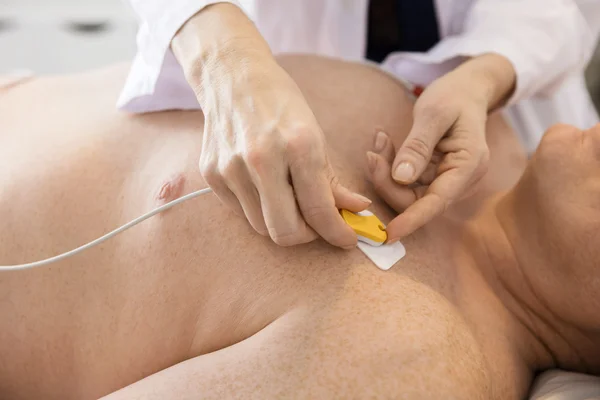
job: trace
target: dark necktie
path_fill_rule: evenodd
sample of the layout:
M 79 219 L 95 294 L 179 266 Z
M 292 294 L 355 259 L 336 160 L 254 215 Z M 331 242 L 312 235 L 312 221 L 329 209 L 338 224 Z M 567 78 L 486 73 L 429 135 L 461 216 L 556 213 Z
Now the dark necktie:
M 388 54 L 395 51 L 420 52 L 426 52 L 440 40 L 434 0 L 370 0 L 368 22 L 367 46 L 366 57 L 373 61 L 382 62 Z

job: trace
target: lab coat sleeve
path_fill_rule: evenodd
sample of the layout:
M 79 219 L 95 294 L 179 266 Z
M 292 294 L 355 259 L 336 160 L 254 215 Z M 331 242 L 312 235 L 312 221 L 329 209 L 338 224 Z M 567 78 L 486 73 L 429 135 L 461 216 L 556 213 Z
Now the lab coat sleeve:
M 235 0 L 128 0 L 139 19 L 139 27 L 136 39 L 137 45 L 137 51 L 124 86 L 117 103 L 118 108 L 132 112 L 147 112 L 171 109 L 195 109 L 199 108 L 195 95 L 185 79 L 183 71 L 170 49 L 170 43 L 175 34 L 186 21 L 205 7 L 212 4 L 222 2 L 232 3 L 245 11 L 239 1 Z
M 512 64 L 516 71 L 517 81 L 515 92 L 509 100 L 509 105 L 531 96 L 550 96 L 572 74 L 582 72 L 593 52 L 595 44 L 595 35 L 583 15 L 575 0 L 477 0 L 467 15 L 462 28 L 454 35 L 449 35 L 427 53 L 399 55 L 392 67 L 394 72 L 419 84 L 425 85 L 457 65 L 466 58 L 492 52 L 505 56 Z

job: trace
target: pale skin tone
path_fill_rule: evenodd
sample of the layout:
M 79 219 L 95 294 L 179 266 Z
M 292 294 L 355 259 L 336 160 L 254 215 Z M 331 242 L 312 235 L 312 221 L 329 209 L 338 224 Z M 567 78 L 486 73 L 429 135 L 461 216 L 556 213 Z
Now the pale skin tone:
M 108 395 L 108 399 L 221 398 L 323 398 L 372 397 L 486 399 L 523 399 L 535 371 L 556 367 L 599 374 L 598 303 L 594 302 L 598 237 L 589 236 L 599 219 L 600 128 L 587 132 L 561 126 L 548 134 L 517 187 L 504 194 L 520 178 L 524 158 L 509 128 L 497 114 L 486 123 L 492 166 L 474 197 L 460 201 L 443 216 L 404 240 L 408 256 L 387 273 L 379 271 L 357 250 L 343 252 L 321 241 L 285 249 L 262 237 L 210 195 L 161 214 L 101 247 L 50 268 L 19 273 L 0 272 L 0 398 L 87 399 Z M 114 68 L 78 76 L 34 79 L 0 94 L 0 220 L 0 259 L 3 264 L 31 261 L 72 248 L 166 201 L 206 185 L 197 172 L 199 112 L 173 112 L 131 117 L 114 111 L 113 102 L 124 79 L 126 68 Z M 398 188 L 389 173 L 397 147 L 409 133 L 412 104 L 394 80 L 370 67 L 314 58 L 291 57 L 278 60 L 300 88 L 326 136 L 332 167 L 345 185 L 374 199 L 370 209 L 387 223 L 397 215 L 386 203 Z M 567 168 L 555 164 L 555 159 L 575 159 Z M 547 233 L 540 239 L 529 229 Z M 375 135 L 379 128 L 390 135 Z
M 322 129 L 302 94 L 287 73 L 278 66 L 266 43 L 252 23 L 235 5 L 219 3 L 205 8 L 185 23 L 172 41 L 172 50 L 180 63 L 206 117 L 203 140 L 204 144 L 199 164 L 202 175 L 222 202 L 247 219 L 257 232 L 284 246 L 310 242 L 319 236 L 335 246 L 353 249 L 357 237 L 341 219 L 337 209 L 362 210 L 369 206 L 370 200 L 342 185 L 332 166 Z M 405 188 L 394 203 L 401 205 L 402 212 L 389 224 L 389 241 L 393 242 L 410 234 L 443 212 L 467 192 L 474 190 L 489 166 L 489 150 L 484 129 L 488 112 L 502 106 L 514 89 L 516 76 L 511 63 L 498 54 L 485 54 L 468 61 L 427 88 L 414 107 L 414 123 L 404 143 L 399 146 L 389 175 Z

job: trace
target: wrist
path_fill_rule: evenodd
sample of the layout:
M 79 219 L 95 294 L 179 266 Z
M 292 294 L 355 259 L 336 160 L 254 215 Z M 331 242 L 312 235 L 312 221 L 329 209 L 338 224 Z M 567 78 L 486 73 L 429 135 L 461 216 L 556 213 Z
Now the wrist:
M 490 53 L 479 56 L 472 59 L 463 64 L 464 68 L 463 72 L 473 84 L 470 86 L 479 90 L 478 94 L 486 102 L 488 111 L 492 111 L 503 106 L 513 94 L 516 86 L 516 73 L 512 64 L 508 59 L 498 54 L 494 54 Z
M 235 5 L 228 3 L 217 3 L 204 8 L 185 23 L 175 35 L 171 43 L 171 47 L 176 58 L 182 67 L 190 85 L 197 85 L 204 74 L 216 75 L 223 73 L 228 73 L 246 63 L 248 59 L 272 58 L 272 54 L 266 42 L 255 27 L 252 21 Z

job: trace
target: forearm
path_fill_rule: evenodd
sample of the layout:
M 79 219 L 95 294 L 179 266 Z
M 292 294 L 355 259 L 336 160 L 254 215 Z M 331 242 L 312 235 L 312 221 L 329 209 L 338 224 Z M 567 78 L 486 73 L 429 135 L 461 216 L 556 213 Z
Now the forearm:
M 196 86 L 200 84 L 204 75 L 208 74 L 239 72 L 250 58 L 273 58 L 268 45 L 249 18 L 237 7 L 228 3 L 218 3 L 205 8 L 188 20 L 175 35 L 171 43 L 171 47 L 175 56 L 182 67 L 190 84 Z

